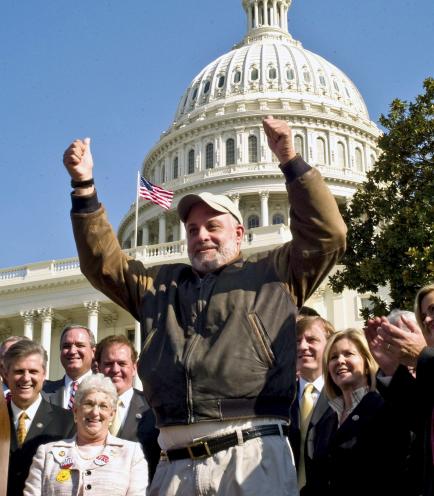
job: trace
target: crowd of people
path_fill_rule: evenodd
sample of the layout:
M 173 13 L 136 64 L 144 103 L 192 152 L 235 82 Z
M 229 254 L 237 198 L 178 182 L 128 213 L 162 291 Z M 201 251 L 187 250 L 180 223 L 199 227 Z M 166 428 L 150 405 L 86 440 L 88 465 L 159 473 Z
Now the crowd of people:
M 368 320 L 365 329 L 334 330 L 333 325 L 304 304 L 345 251 L 345 227 L 334 199 L 317 170 L 310 167 L 295 153 L 288 123 L 268 116 L 262 123 L 271 149 L 279 160 L 288 193 L 292 239 L 278 248 L 244 258 L 240 249 L 244 231 L 241 212 L 226 196 L 207 193 L 185 195 L 176 207 L 185 226 L 190 264 L 173 264 L 148 267 L 123 253 L 96 194 L 89 140 L 73 142 L 64 155 L 64 164 L 72 179 L 72 223 L 82 271 L 91 284 L 129 312 L 141 325 L 143 347 L 139 356 L 130 341 L 122 335 L 107 336 L 97 344 L 91 331 L 81 324 L 64 327 L 60 341 L 60 360 L 66 374 L 55 382 L 46 379 L 47 352 L 37 343 L 23 337 L 9 337 L 0 347 L 0 368 L 3 384 L 0 406 L 9 418 L 10 440 L 8 496 L 69 495 L 190 496 L 194 495 L 285 496 L 433 495 L 433 437 L 434 285 L 423 287 L 416 296 L 415 319 L 405 312 Z M 133 389 L 134 376 L 138 373 L 144 390 Z

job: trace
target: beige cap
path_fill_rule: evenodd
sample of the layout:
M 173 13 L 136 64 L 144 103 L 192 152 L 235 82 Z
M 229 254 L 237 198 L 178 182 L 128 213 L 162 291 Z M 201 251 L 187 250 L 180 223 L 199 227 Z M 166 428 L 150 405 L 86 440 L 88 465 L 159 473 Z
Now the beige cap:
M 241 224 L 243 224 L 242 215 L 237 207 L 229 198 L 224 195 L 216 195 L 206 192 L 196 194 L 189 194 L 183 197 L 178 204 L 177 209 L 181 221 L 185 223 L 188 217 L 189 212 L 194 205 L 201 202 L 206 204 L 214 210 L 223 213 L 229 213 Z

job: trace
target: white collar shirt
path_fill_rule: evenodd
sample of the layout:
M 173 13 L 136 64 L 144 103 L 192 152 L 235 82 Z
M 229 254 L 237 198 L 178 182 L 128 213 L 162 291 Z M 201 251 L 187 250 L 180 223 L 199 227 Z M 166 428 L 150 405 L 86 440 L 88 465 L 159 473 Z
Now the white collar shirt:
M 24 410 L 19 407 L 11 400 L 11 403 L 10 403 L 13 415 L 13 423 L 16 431 L 17 430 L 19 418 L 22 412 L 26 412 L 27 416 L 26 421 L 25 419 L 26 431 L 28 432 L 38 409 L 41 403 L 42 397 L 40 393 L 34 403 Z
M 119 414 L 120 422 L 120 427 L 121 429 L 124 425 L 125 421 L 130 405 L 134 392 L 134 390 L 132 386 L 131 388 L 127 390 L 119 396 L 120 403 L 118 407 L 119 411 L 118 416 Z

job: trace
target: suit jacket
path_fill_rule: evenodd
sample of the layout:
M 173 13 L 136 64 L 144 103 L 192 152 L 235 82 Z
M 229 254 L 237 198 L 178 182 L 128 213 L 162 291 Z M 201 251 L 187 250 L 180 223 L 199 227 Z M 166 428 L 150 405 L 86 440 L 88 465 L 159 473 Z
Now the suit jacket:
M 149 476 L 151 481 L 154 475 L 160 456 L 160 448 L 157 439 L 159 434 L 159 430 L 155 428 L 155 417 L 146 400 L 143 393 L 135 388 L 125 420 L 123 425 L 117 434 L 118 438 L 141 443 L 149 466 Z
M 406 367 L 400 366 L 395 373 L 389 386 L 381 390 L 386 399 L 395 405 L 396 410 L 401 412 L 408 427 L 415 435 L 409 462 L 409 480 L 418 490 L 410 494 L 429 496 L 434 496 L 434 477 L 433 458 L 431 441 L 432 419 L 434 404 L 434 389 L 433 385 L 434 369 L 434 347 L 427 347 L 422 352 L 417 362 L 416 379 L 411 375 Z
M 323 430 L 329 428 L 326 426 L 330 423 L 335 426 L 336 418 L 336 414 L 331 408 L 328 403 L 324 388 L 323 388 L 314 407 L 307 431 L 304 455 L 305 455 L 305 463 L 306 479 L 310 478 L 311 464 L 316 455 L 317 443 L 320 438 L 318 434 Z M 293 451 L 296 469 L 298 469 L 300 456 L 300 447 L 301 437 L 299 417 L 299 402 L 297 393 L 297 398 L 293 403 L 291 407 L 290 414 L 291 421 L 289 431 L 289 440 Z M 298 381 L 297 388 L 298 393 L 300 383 Z M 303 496 L 304 492 L 302 489 L 301 493 Z
M 75 438 L 57 441 L 39 447 L 30 470 L 23 496 L 38 496 L 55 494 L 61 496 L 76 496 L 80 494 L 120 496 L 145 496 L 148 483 L 146 475 L 147 467 L 140 444 L 116 438 L 109 433 L 101 456 L 106 456 L 105 460 L 97 459 L 84 463 L 79 456 L 75 443 Z M 68 463 L 68 469 L 61 472 L 63 463 Z M 62 481 L 57 479 L 63 474 Z M 85 490 L 90 488 L 90 492 Z
M 423 432 L 423 465 L 424 469 L 423 476 L 423 496 L 434 496 L 434 467 L 433 463 L 434 457 L 432 450 L 433 423 L 434 407 L 434 389 L 433 385 L 434 371 L 434 347 L 427 347 L 422 352 L 418 360 L 416 374 L 416 380 L 418 388 L 418 395 L 421 405 L 421 417 L 420 428 Z
M 65 388 L 65 376 L 58 380 L 53 381 L 49 380 L 46 380 L 43 385 L 42 394 L 43 398 L 50 403 L 59 407 L 63 407 L 63 400 Z
M 8 406 L 11 430 L 11 439 L 9 469 L 8 486 L 7 496 L 22 496 L 25 481 L 27 477 L 32 461 L 34 455 L 40 445 L 67 437 L 71 437 L 75 431 L 75 426 L 72 413 L 59 407 L 50 404 L 46 401 L 43 398 L 32 422 L 24 442 L 20 448 L 18 445 L 15 428 L 13 424 L 13 414 L 10 405 Z
M 316 458 L 312 461 L 310 478 L 307 482 L 305 494 L 311 496 L 373 496 L 382 496 L 389 494 L 396 496 L 409 496 L 401 484 L 410 440 L 408 430 L 402 426 L 400 415 L 376 392 L 368 392 L 353 411 L 339 427 L 336 414 L 334 423 L 330 423 L 318 433 L 316 444 Z

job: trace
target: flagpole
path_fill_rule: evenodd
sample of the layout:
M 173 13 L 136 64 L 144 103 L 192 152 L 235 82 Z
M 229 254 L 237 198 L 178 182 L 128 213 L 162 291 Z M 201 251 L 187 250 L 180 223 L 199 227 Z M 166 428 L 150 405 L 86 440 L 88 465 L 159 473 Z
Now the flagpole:
M 140 171 L 138 171 L 137 174 L 136 194 L 135 217 L 135 221 L 134 240 L 134 244 L 133 248 L 136 249 L 137 247 L 137 241 L 138 235 L 137 237 L 138 231 L 138 209 L 139 193 L 140 175 Z

